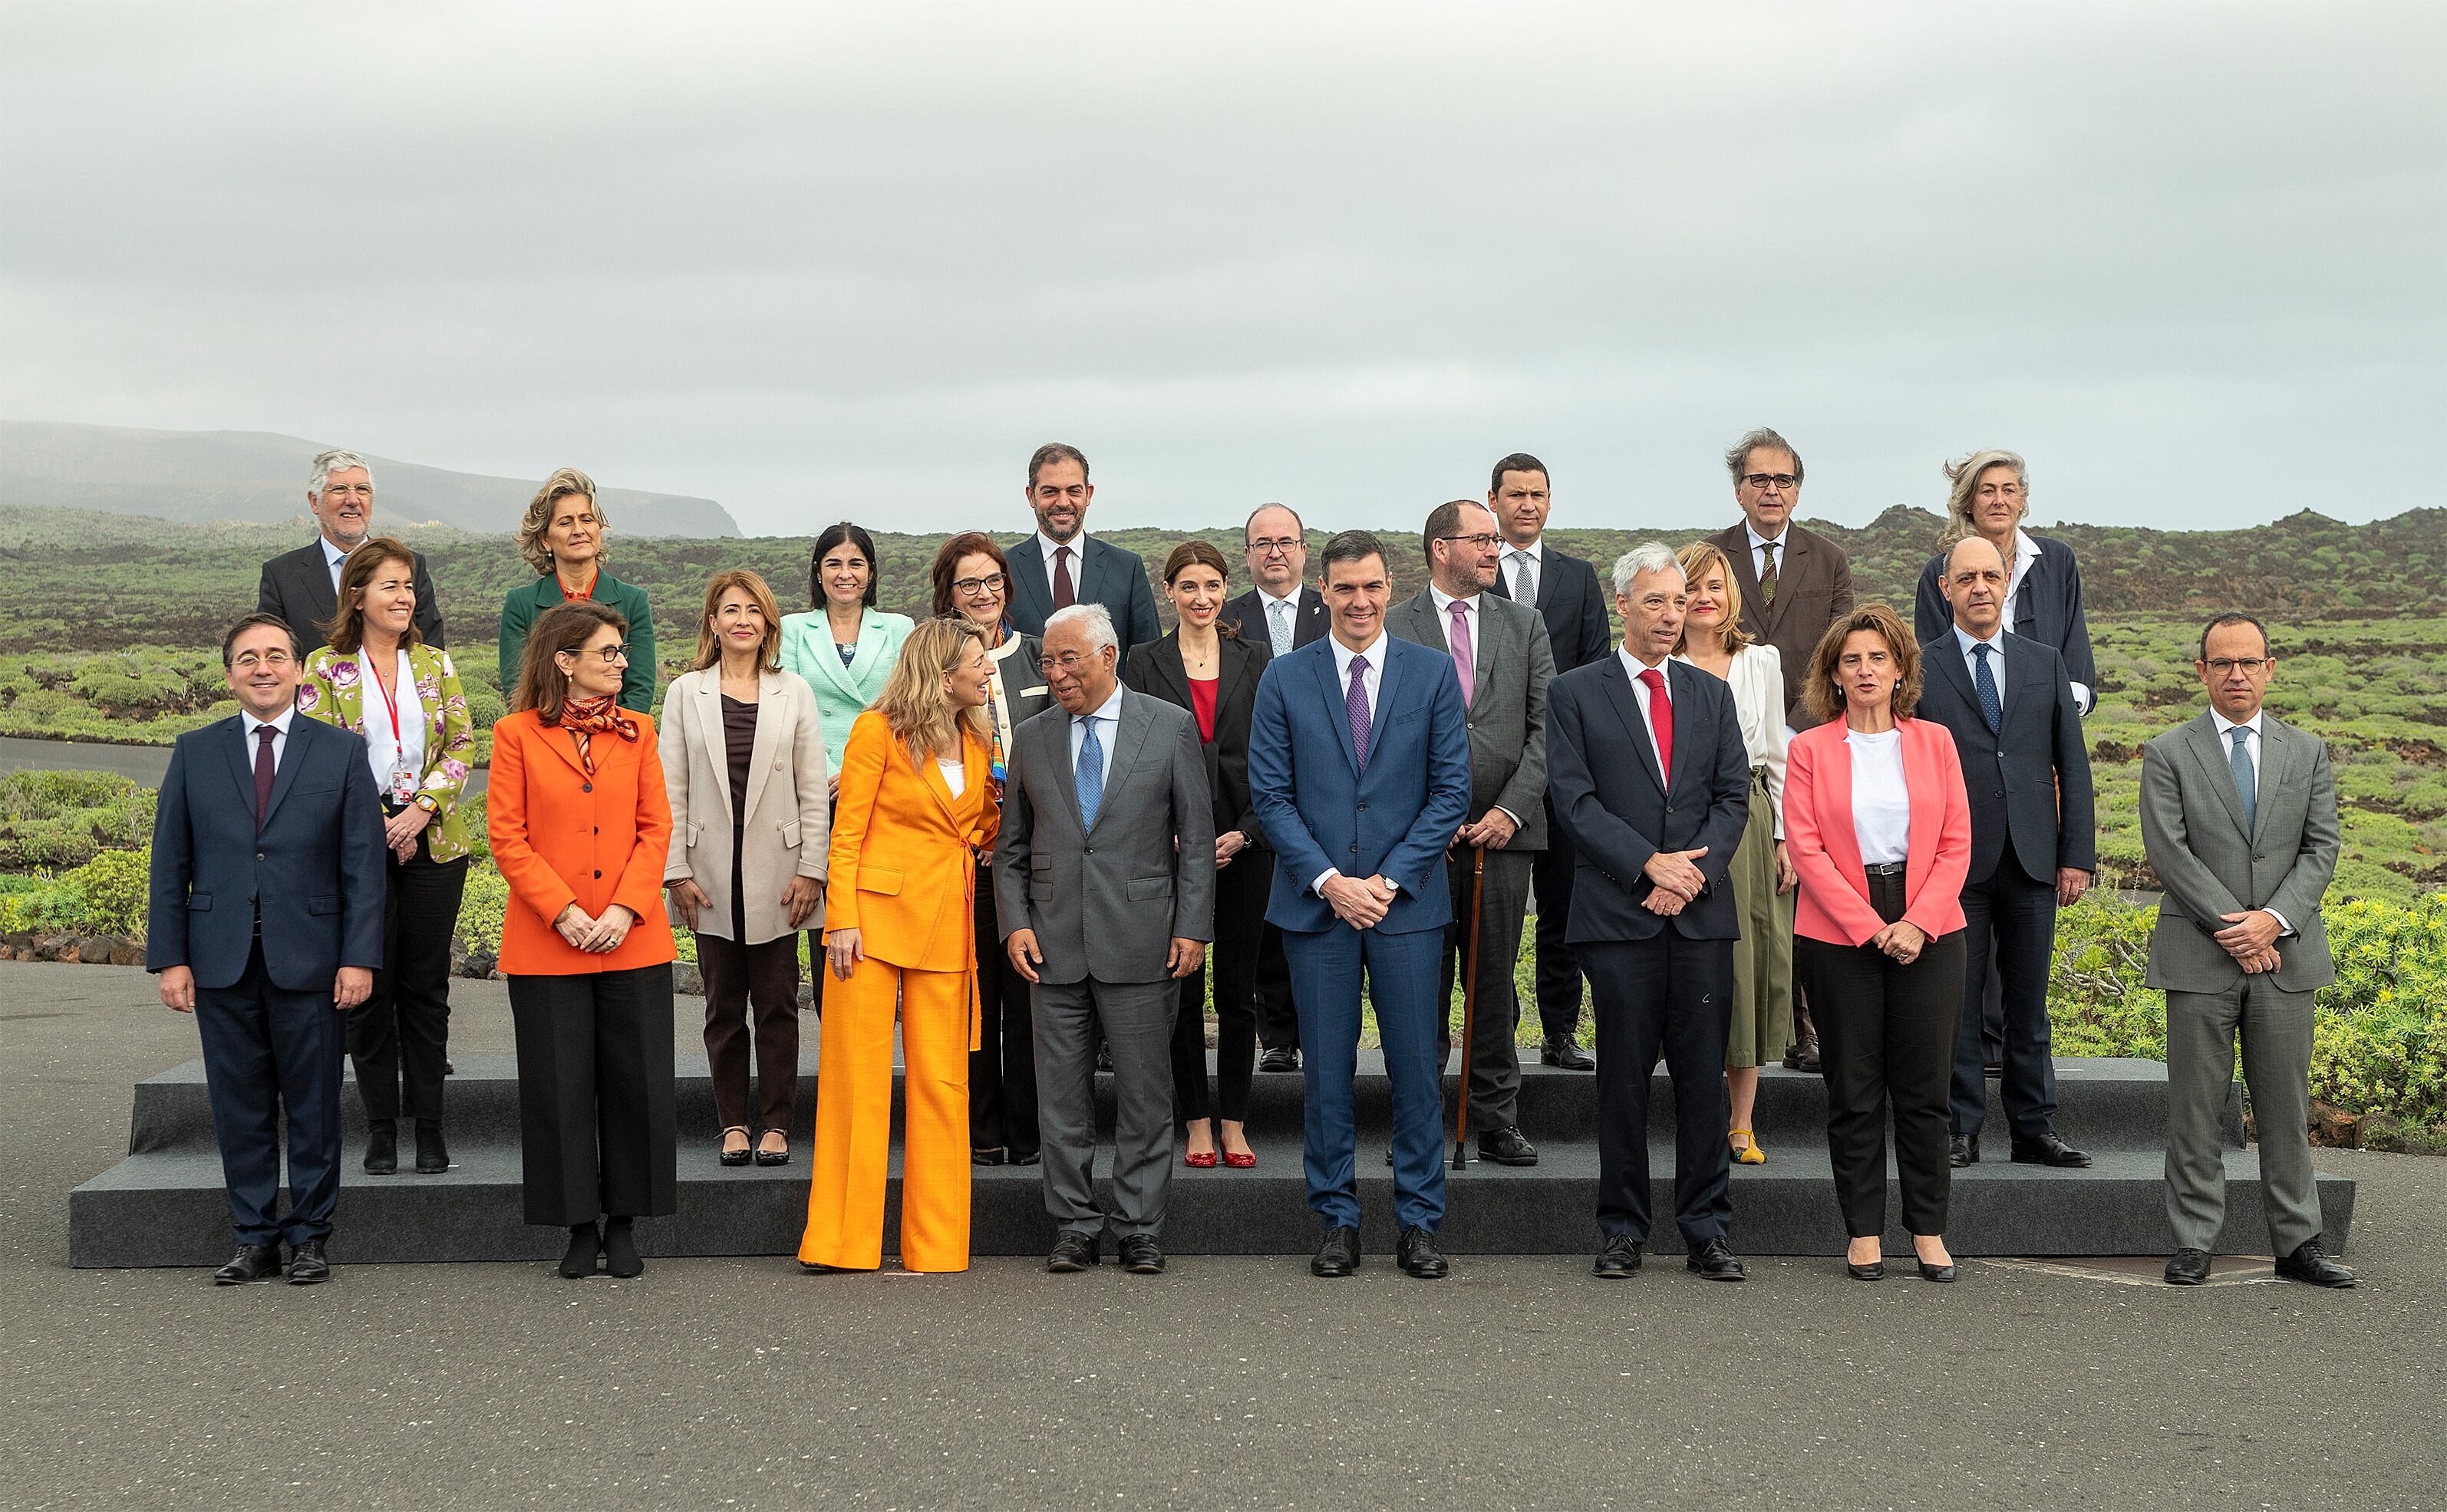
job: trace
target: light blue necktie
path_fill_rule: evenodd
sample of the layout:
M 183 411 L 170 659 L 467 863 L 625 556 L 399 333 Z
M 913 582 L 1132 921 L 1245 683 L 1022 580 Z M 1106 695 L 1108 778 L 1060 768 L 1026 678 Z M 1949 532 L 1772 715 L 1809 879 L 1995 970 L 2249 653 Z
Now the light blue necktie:
M 1286 656 L 1293 648 L 1293 631 L 1289 621 L 1290 603 L 1281 599 L 1269 599 L 1269 631 L 1272 655 Z
M 1988 662 L 1993 647 L 1983 642 L 1973 645 L 1975 689 L 1982 717 L 1993 735 L 2000 731 L 2001 724 L 2001 700 Z
M 2231 730 L 2230 765 L 2242 804 L 2248 832 L 2256 827 L 2256 774 L 2247 745 L 2250 732 L 2248 727 L 2238 727 Z
M 1097 730 L 1100 720 L 1092 715 L 1082 718 L 1084 732 L 1074 772 L 1074 790 L 1084 829 L 1093 829 L 1104 785 L 1103 752 Z

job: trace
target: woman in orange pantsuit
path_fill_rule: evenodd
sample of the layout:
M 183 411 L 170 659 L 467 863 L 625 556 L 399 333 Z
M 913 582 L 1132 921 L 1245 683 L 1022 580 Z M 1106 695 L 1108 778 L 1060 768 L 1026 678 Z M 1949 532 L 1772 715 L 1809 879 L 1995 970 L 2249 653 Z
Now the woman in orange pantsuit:
M 909 1272 L 963 1272 L 969 1265 L 970 1195 L 967 1068 L 976 1039 L 974 896 L 977 853 L 993 845 L 998 825 L 998 795 L 991 790 L 985 706 L 991 695 L 991 668 L 978 631 L 962 621 L 936 618 L 913 630 L 878 702 L 857 719 L 845 744 L 832 822 L 825 936 L 826 965 L 834 974 L 821 1030 L 809 1214 L 798 1258 L 811 1266 L 871 1270 L 881 1266 L 891 1116 L 893 1024 L 898 1004 L 906 1073 L 901 1258 Z

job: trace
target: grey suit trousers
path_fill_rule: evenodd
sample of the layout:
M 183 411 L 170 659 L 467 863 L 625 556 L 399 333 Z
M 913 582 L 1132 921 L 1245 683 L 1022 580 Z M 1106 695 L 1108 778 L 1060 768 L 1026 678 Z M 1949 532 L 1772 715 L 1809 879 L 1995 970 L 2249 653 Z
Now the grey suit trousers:
M 1110 1222 L 1096 1201 L 1092 1167 L 1095 1141 L 1094 1052 L 1100 1023 L 1114 1064 L 1116 1126 L 1110 1226 L 1117 1237 L 1160 1232 L 1171 1168 L 1174 1088 L 1169 1049 L 1181 992 L 1176 981 L 1115 984 L 1087 980 L 1065 984 L 1038 983 L 1032 988 L 1043 1183 L 1047 1209 L 1060 1229 L 1098 1235 Z
M 2167 992 L 2170 1125 L 2166 1164 L 2167 1208 L 2176 1246 L 2215 1253 L 2224 1219 L 2226 1194 L 2221 1117 L 2234 1074 L 2238 1033 L 2245 1080 L 2255 1117 L 2269 1240 L 2274 1255 L 2282 1257 L 2324 1230 L 2307 1135 L 2308 1076 L 2313 1041 L 2314 992 L 2284 992 L 2268 975 L 2248 975 L 2232 989 L 2215 993 Z
M 1469 1124 L 1483 1134 L 1519 1122 L 1518 1100 L 1522 1075 L 1516 1040 L 1519 1010 L 1513 973 L 1525 920 L 1535 853 L 1489 850 L 1481 888 L 1477 996 L 1472 1007 L 1474 1042 L 1468 1056 Z M 1449 1066 L 1462 1010 L 1451 1001 L 1469 939 L 1469 905 L 1472 876 L 1463 850 L 1448 865 L 1455 922 L 1447 927 L 1441 974 L 1442 1000 L 1448 1006 L 1438 1028 L 1438 1066 Z

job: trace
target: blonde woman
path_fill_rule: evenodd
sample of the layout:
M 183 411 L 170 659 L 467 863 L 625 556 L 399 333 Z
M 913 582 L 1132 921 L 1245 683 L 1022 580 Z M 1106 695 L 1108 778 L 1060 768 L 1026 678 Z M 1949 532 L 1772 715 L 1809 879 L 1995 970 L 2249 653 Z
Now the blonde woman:
M 1735 951 L 1731 1028 L 1725 1059 L 1730 1108 L 1728 1138 L 1736 1162 L 1759 1165 L 1767 1159 L 1753 1131 L 1759 1066 L 1780 1057 L 1792 1040 L 1794 893 L 1796 879 L 1784 844 L 1782 817 L 1787 695 L 1778 649 L 1750 636 L 1740 626 L 1740 587 L 1724 550 L 1707 540 L 1687 545 L 1678 555 L 1689 590 L 1684 625 L 1675 656 L 1729 683 L 1752 772 L 1748 822 L 1730 869 L 1742 933 Z
M 1949 484 L 1947 524 L 1921 576 L 1915 597 L 1913 633 L 1924 644 L 1944 634 L 1954 623 L 1942 585 L 1947 557 L 1959 541 L 1976 536 L 1995 545 L 2008 574 L 2003 629 L 2053 648 L 2063 657 L 2078 711 L 2086 717 L 2096 702 L 2096 674 L 2076 554 L 2064 541 L 2031 534 L 2022 527 L 2030 506 L 2030 485 L 2025 459 L 2012 451 L 1987 448 L 1944 466 Z
M 968 1056 L 977 1044 L 974 901 L 977 852 L 995 842 L 1000 813 L 990 781 L 992 673 L 983 640 L 967 621 L 933 618 L 911 632 L 874 707 L 859 716 L 846 740 L 832 818 L 824 967 L 833 975 L 821 1048 L 809 1214 L 798 1258 L 810 1265 L 872 1271 L 881 1265 L 893 1085 L 893 1030 L 897 1002 L 907 1077 L 900 1258 L 907 1271 L 962 1272 L 969 1264 Z
M 605 572 L 607 522 L 591 478 L 576 468 L 562 468 L 552 475 L 539 489 L 523 515 L 517 536 L 519 552 L 540 576 L 506 595 L 500 618 L 499 674 L 503 699 L 510 699 L 522 671 L 524 644 L 531 626 L 545 612 L 565 602 L 597 602 L 617 613 L 627 627 L 627 664 L 617 700 L 619 708 L 641 714 L 652 710 L 657 674 L 654 633 L 647 595 L 641 588 L 617 580 Z

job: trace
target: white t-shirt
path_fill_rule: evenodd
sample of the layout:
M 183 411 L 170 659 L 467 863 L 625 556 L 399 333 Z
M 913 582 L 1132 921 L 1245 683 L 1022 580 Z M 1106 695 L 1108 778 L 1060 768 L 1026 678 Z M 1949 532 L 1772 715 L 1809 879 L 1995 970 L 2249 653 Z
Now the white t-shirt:
M 1910 823 L 1910 798 L 1905 776 L 1900 728 L 1873 734 L 1849 730 L 1845 738 L 1852 760 L 1852 807 L 1857 844 L 1865 866 L 1900 862 L 1907 860 Z

